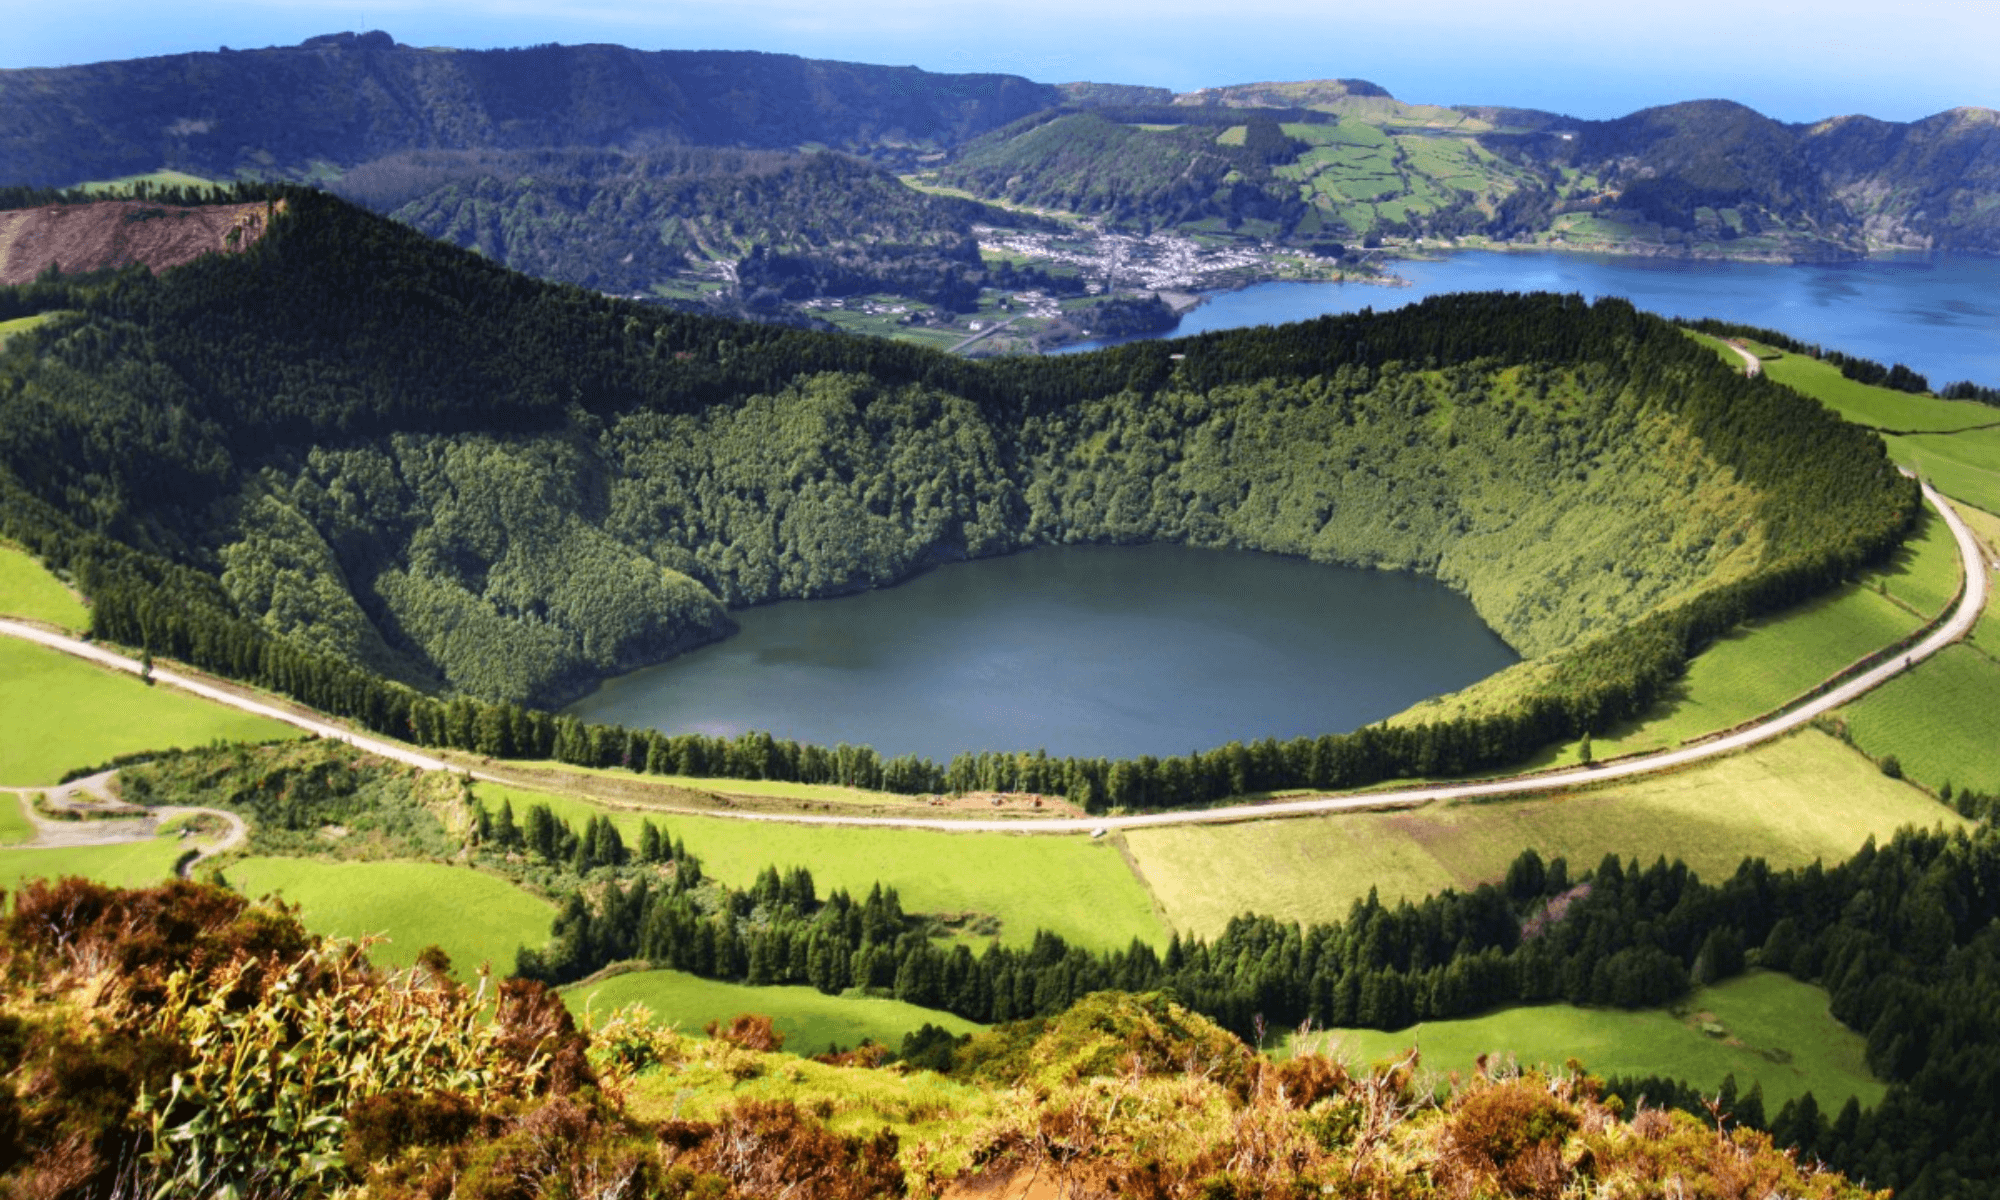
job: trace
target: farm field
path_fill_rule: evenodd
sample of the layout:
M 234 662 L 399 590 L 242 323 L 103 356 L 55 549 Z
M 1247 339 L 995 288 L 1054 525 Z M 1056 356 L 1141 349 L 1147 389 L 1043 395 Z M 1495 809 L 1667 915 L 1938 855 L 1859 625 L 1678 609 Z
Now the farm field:
M 44 622 L 74 631 L 86 629 L 89 623 L 88 609 L 35 558 L 11 544 L 0 542 L 0 614 Z M 6 324 L 0 324 L 0 341 L 4 341 Z
M 1855 746 L 1875 760 L 1894 755 L 1904 775 L 1934 791 L 1946 785 L 2000 794 L 2000 663 L 1975 646 L 1955 645 L 1840 712 Z
M 1583 792 L 1528 799 L 1211 827 L 1176 827 L 1130 831 L 1123 838 L 1173 928 L 1213 937 L 1232 916 L 1251 911 L 1304 922 L 1344 920 L 1352 904 L 1375 888 L 1385 903 L 1501 879 L 1512 860 L 1525 849 L 1567 858 L 1574 869 L 1592 869 L 1608 852 L 1649 863 L 1660 856 L 1683 860 L 1705 879 L 1718 880 L 1733 872 L 1745 856 L 1761 856 L 1778 868 L 1848 858 L 1871 836 L 1884 840 L 1902 825 L 1964 827 L 1963 819 L 1912 786 L 1885 778 L 1874 765 L 1827 734 L 1810 728 L 1767 746 L 1675 773 Z
M 25 811 L 29 796 L 0 793 L 0 844 L 16 844 L 31 840 L 35 837 L 36 829 L 27 817 Z
M 698 1036 L 709 1021 L 725 1021 L 744 1012 L 769 1016 L 786 1036 L 786 1049 L 804 1056 L 824 1052 L 833 1044 L 849 1050 L 865 1039 L 893 1047 L 908 1033 L 929 1022 L 960 1036 L 981 1027 L 959 1017 L 890 999 L 862 996 L 829 996 L 809 986 L 756 987 L 711 981 L 677 971 L 655 970 L 617 975 L 599 982 L 578 984 L 563 990 L 564 1001 L 579 1017 L 587 1011 L 599 1022 L 614 1010 L 635 1003 L 645 1004 L 659 1021 Z
M 661 813 L 653 819 L 700 859 L 704 872 L 740 888 L 749 886 L 764 867 L 809 866 L 821 895 L 843 887 L 859 898 L 877 881 L 897 888 L 906 912 L 990 914 L 1001 918 L 1003 944 L 1026 945 L 1037 929 L 1048 929 L 1081 946 L 1120 950 L 1136 938 L 1161 946 L 1167 939 L 1146 892 L 1114 847 L 1079 836 L 944 833 L 931 831 L 807 826 Z M 476 791 L 490 808 L 508 797 L 518 817 L 529 803 L 543 803 L 576 825 L 596 814 L 608 814 L 631 845 L 645 813 L 602 809 L 585 801 L 481 784 Z
M 66 770 L 103 762 L 115 756 L 138 751 L 202 745 L 216 740 L 258 742 L 298 736 L 292 727 L 147 684 L 132 676 L 94 666 L 59 652 L 9 638 L 0 638 L 0 724 L 10 735 L 0 739 L 0 785 L 35 786 L 55 783 Z
M 1540 1064 L 1558 1067 L 1574 1056 L 1595 1075 L 1659 1075 L 1679 1078 L 1712 1092 L 1732 1073 L 1742 1094 L 1761 1083 L 1766 1113 L 1774 1117 L 1784 1103 L 1810 1091 L 1829 1118 L 1853 1095 L 1867 1108 L 1879 1102 L 1886 1089 L 1865 1067 L 1865 1039 L 1831 1018 L 1826 992 L 1778 973 L 1753 972 L 1698 991 L 1674 1009 L 1631 1012 L 1557 1005 L 1515 1008 L 1477 1018 L 1420 1024 L 1401 1031 L 1338 1030 L 1326 1036 L 1362 1064 L 1396 1056 L 1415 1044 L 1423 1053 L 1422 1066 L 1429 1071 L 1471 1073 L 1478 1055 L 1505 1051 L 1525 1067 Z M 1728 1032 L 1714 1037 L 1700 1028 L 1705 1021 Z
M 1782 705 L 1836 672 L 1913 631 L 1946 608 L 1958 592 L 1959 570 L 1955 544 L 1942 520 L 1930 515 L 1891 563 L 1856 583 L 1801 607 L 1732 632 L 1701 653 L 1645 720 L 1628 724 L 1594 740 L 1593 752 L 1600 759 L 1670 747 L 1689 739 L 1734 726 Z M 1576 757 L 1573 745 L 1562 752 L 1568 760 Z M 1537 765 L 1560 760 L 1546 753 Z
M 183 843 L 177 837 L 170 836 L 117 845 L 38 849 L 0 849 L 0 890 L 17 891 L 23 880 L 35 878 L 53 879 L 74 874 L 117 886 L 140 887 L 167 881 L 184 849 Z
M 2000 409 L 1968 401 L 1950 401 L 1861 384 L 1843 377 L 1835 366 L 1790 353 L 1764 362 L 1769 376 L 1818 398 L 1850 420 L 1897 433 L 1884 435 L 1892 459 L 1918 472 L 1947 494 L 1992 512 L 2000 512 Z
M 547 939 L 555 908 L 498 877 L 465 868 L 425 862 L 335 862 L 294 858 L 254 857 L 229 864 L 224 871 L 233 888 L 253 898 L 273 893 L 298 906 L 301 922 L 316 934 L 353 939 L 386 932 L 390 939 L 375 946 L 370 955 L 379 964 L 397 967 L 412 965 L 423 948 L 435 943 L 450 955 L 456 976 L 470 981 L 482 962 L 491 962 L 496 979 L 512 973 L 517 949 L 524 943 L 538 947 Z

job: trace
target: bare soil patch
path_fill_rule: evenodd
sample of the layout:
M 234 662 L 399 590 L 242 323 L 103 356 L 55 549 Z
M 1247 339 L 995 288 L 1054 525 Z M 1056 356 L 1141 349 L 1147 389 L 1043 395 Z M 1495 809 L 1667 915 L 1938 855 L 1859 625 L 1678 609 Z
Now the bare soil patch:
M 140 264 L 156 272 L 187 263 L 207 253 L 229 253 L 245 251 L 260 238 L 283 207 L 283 202 L 186 207 L 122 200 L 0 212 L 0 285 L 28 284 L 54 265 L 67 275 Z

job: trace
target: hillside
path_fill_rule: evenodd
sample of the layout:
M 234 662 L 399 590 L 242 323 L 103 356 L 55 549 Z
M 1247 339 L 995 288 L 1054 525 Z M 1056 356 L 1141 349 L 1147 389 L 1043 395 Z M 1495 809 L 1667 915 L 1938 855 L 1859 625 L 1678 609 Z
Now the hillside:
M 65 274 L 83 274 L 141 264 L 155 271 L 180 266 L 208 253 L 241 253 L 257 243 L 283 208 L 283 202 L 190 206 L 131 201 L 83 205 L 54 205 L 0 212 L 0 287 L 30 283 L 53 268 Z
M 1746 615 L 1796 601 L 1896 543 L 1917 504 L 1873 442 L 1786 391 L 1740 380 L 1677 330 L 1614 302 L 1588 306 L 1557 297 L 1443 299 L 1395 313 L 1133 346 L 1092 356 L 969 363 L 873 340 L 778 331 L 641 308 L 535 282 L 314 193 L 303 193 L 251 250 L 92 290 L 46 286 L 13 302 L 73 311 L 9 342 L 0 436 L 11 534 L 70 565 L 94 600 L 97 632 L 309 693 L 403 736 L 471 738 L 406 692 L 344 675 L 357 667 L 431 694 L 542 706 L 726 632 L 729 607 L 886 585 L 936 562 L 1062 541 L 1174 541 L 1427 571 L 1467 591 L 1486 620 L 1539 664 L 1486 733 L 1431 729 L 1354 757 L 1350 769 L 1380 772 L 1509 760 L 1533 744 L 1637 711 L 1697 646 Z M 1109 778 L 1096 763 L 1089 788 L 1183 804 L 1203 789 Z M 521 739 L 549 753 L 547 725 Z

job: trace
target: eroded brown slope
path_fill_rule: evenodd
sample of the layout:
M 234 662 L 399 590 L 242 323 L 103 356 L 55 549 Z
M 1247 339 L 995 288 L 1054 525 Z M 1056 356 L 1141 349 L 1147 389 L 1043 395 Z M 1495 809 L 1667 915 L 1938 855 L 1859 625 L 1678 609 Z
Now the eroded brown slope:
M 135 201 L 108 201 L 90 204 L 56 205 L 0 213 L 0 285 L 28 284 L 53 265 L 68 275 L 142 263 L 155 272 L 184 264 L 209 252 L 240 252 L 256 242 L 285 203 L 280 202 L 186 207 Z

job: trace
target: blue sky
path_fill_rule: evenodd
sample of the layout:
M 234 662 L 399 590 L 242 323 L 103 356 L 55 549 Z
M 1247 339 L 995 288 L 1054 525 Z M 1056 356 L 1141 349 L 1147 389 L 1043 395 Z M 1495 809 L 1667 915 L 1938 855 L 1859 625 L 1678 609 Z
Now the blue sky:
M 1339 0 L 1151 0 L 1144 4 L 1078 0 L 1006 0 L 1002 3 L 947 4 L 934 0 L 370 0 L 189 0 L 169 6 L 118 0 L 10 0 L 0 67 L 44 66 L 200 50 L 289 44 L 322 32 L 381 28 L 410 44 L 477 48 L 551 42 L 612 42 L 642 48 L 751 49 L 951 71 L 1005 71 L 1047 82 L 1087 79 L 1191 89 L 1234 82 L 1340 77 L 1371 78 L 1404 99 L 1421 102 L 1514 104 L 1598 119 L 1677 100 L 1727 96 L 1789 122 L 1853 113 L 1904 121 L 1964 104 L 2000 108 L 2000 0 L 1811 0 L 1686 0 L 1646 6 L 1606 0 L 1384 2 L 1362 5 Z

